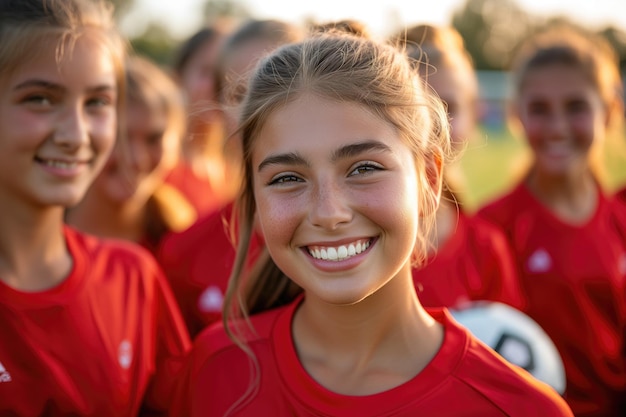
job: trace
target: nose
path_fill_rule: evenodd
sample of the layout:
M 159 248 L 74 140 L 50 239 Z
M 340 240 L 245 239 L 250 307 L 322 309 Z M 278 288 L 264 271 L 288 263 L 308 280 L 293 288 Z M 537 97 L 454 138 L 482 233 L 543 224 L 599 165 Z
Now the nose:
M 563 138 L 568 136 L 569 130 L 569 126 L 567 114 L 561 111 L 557 111 L 552 114 L 548 121 L 548 126 L 551 137 L 557 139 Z
M 335 230 L 341 226 L 350 222 L 353 217 L 353 212 L 349 200 L 349 193 L 333 180 L 327 180 L 316 185 L 310 202 L 309 221 L 315 226 L 323 228 L 327 230 Z
M 80 148 L 84 144 L 89 143 L 89 124 L 87 116 L 82 106 L 72 106 L 62 113 L 53 136 L 54 142 L 60 146 L 72 150 Z

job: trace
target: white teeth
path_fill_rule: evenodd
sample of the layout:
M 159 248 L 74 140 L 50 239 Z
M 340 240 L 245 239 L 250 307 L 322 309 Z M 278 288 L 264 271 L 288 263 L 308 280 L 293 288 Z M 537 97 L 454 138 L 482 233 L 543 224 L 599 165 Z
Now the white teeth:
M 313 258 L 334 261 L 340 261 L 361 253 L 367 249 L 370 244 L 369 240 L 361 240 L 347 245 L 343 245 L 336 247 L 309 247 L 308 249 L 309 253 Z
M 66 162 L 55 160 L 45 160 L 43 161 L 45 165 L 57 168 L 64 169 L 70 169 L 75 168 L 78 164 L 75 162 Z

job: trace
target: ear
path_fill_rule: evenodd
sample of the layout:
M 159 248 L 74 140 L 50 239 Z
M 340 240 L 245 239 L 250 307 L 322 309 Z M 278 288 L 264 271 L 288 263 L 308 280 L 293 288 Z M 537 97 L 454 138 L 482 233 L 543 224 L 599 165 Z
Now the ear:
M 433 192 L 438 196 L 440 195 L 442 187 L 443 175 L 443 156 L 438 152 L 432 154 L 430 158 L 425 161 L 425 171 L 428 183 L 432 189 Z

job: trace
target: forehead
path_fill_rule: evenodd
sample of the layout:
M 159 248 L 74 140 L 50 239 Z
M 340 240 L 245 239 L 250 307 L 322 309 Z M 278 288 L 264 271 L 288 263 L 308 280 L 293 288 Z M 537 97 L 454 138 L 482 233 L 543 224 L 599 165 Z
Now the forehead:
M 557 94 L 561 95 L 584 94 L 593 93 L 594 89 L 592 84 L 582 69 L 562 64 L 553 64 L 530 69 L 524 78 L 520 88 L 520 95 L 524 97 L 533 96 L 548 96 Z
M 16 67 L 9 77 L 4 77 L 17 84 L 29 79 L 37 79 L 71 85 L 87 84 L 91 85 L 102 84 L 117 86 L 119 69 L 111 52 L 103 42 L 92 36 L 82 36 L 74 42 L 65 42 L 59 50 L 58 42 L 53 39 L 43 43 Z
M 411 152 L 393 125 L 376 115 L 363 105 L 347 102 L 338 102 L 313 95 L 305 94 L 274 111 L 268 118 L 253 143 L 253 154 L 257 155 L 276 152 L 300 152 L 312 155 L 326 154 L 349 143 L 367 140 L 377 140 L 383 142 L 390 147 L 402 148 L 402 152 Z

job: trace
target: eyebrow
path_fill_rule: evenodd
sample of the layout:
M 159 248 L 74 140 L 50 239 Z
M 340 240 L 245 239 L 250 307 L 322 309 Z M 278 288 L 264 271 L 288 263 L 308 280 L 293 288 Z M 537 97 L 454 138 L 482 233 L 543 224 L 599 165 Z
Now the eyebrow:
M 365 152 L 373 151 L 386 152 L 391 152 L 391 148 L 384 143 L 376 140 L 368 140 L 368 141 L 347 145 L 340 148 L 333 153 L 331 160 L 334 162 L 338 160 L 356 156 Z
M 48 90 L 61 91 L 65 88 L 61 85 L 43 80 L 35 79 L 31 79 L 23 82 L 18 85 L 13 89 L 17 91 L 24 89 L 35 87 L 43 88 Z M 86 89 L 90 92 L 96 92 L 116 90 L 115 86 L 108 84 L 103 84 Z
M 369 151 L 391 152 L 391 148 L 382 142 L 374 140 L 368 140 L 368 141 L 347 145 L 340 148 L 333 152 L 331 157 L 331 161 L 335 162 L 338 160 L 353 157 Z M 270 165 L 277 165 L 281 164 L 288 165 L 296 165 L 309 166 L 309 164 L 304 157 L 297 153 L 290 152 L 276 155 L 272 155 L 264 159 L 258 166 L 257 171 L 260 171 Z

